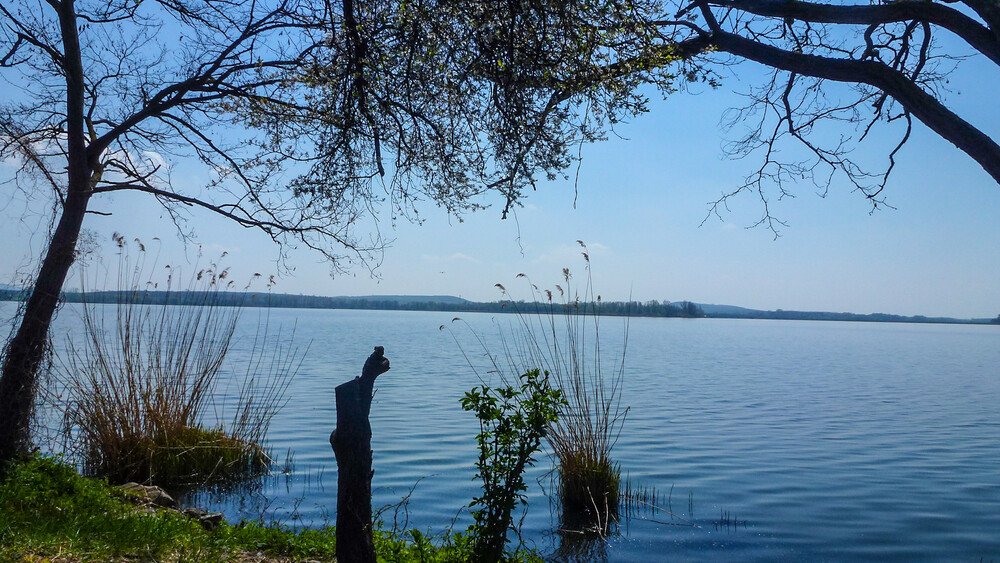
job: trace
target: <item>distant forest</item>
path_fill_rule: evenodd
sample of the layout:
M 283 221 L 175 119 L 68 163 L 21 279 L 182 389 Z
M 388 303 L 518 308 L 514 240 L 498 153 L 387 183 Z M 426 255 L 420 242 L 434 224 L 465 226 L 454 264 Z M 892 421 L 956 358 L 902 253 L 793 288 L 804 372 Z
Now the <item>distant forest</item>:
M 404 295 L 349 297 L 331 297 L 253 292 L 180 291 L 176 292 L 156 291 L 122 292 L 116 291 L 101 291 L 84 294 L 79 292 L 64 292 L 63 301 L 70 303 L 113 303 L 130 300 L 148 304 L 202 305 L 292 308 L 466 312 L 505 313 L 549 312 L 549 303 L 517 301 L 475 302 L 451 296 L 408 296 Z M 883 313 L 866 314 L 779 310 L 770 311 L 705 305 L 707 311 L 700 305 L 689 301 L 675 302 L 662 302 L 653 300 L 644 302 L 634 301 L 599 302 L 599 314 L 613 316 L 701 318 L 733 318 L 754 319 L 926 323 L 1000 324 L 1000 316 L 994 319 L 959 319 L 944 317 L 906 316 Z M 0 301 L 19 301 L 25 298 L 26 290 L 1 288 Z M 566 305 L 553 302 L 553 312 L 561 312 Z
M 250 292 L 176 291 L 101 291 L 85 293 L 64 291 L 63 300 L 68 303 L 113 303 L 130 301 L 147 304 L 238 306 L 253 307 L 427 311 L 507 313 L 520 312 L 525 313 L 548 312 L 549 303 L 517 301 L 475 302 L 448 296 L 433 297 L 413 296 L 325 297 L 319 296 Z M 598 303 L 600 314 L 613 316 L 698 318 L 706 315 L 699 306 L 691 302 L 661 303 L 657 301 L 643 302 L 602 302 Z M 0 301 L 16 301 L 24 299 L 24 290 L 0 290 Z M 553 303 L 553 311 L 558 313 L 565 309 L 565 304 Z

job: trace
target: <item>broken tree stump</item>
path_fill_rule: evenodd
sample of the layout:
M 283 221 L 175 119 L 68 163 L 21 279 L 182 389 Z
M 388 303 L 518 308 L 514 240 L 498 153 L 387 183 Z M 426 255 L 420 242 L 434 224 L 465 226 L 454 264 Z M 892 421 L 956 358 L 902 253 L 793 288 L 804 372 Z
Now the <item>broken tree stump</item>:
M 330 439 L 338 465 L 338 479 L 336 537 L 336 555 L 338 563 L 376 563 L 372 532 L 371 496 L 372 462 L 371 439 L 372 435 L 369 417 L 375 378 L 390 369 L 389 360 L 384 357 L 384 348 L 377 345 L 364 364 L 361 376 L 336 387 L 336 400 L 337 422 Z

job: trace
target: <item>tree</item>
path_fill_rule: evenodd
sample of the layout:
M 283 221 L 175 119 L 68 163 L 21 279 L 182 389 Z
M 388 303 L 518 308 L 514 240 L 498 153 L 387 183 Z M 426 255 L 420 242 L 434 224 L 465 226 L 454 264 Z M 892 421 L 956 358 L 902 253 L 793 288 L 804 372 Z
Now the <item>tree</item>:
M 417 201 L 431 201 L 457 216 L 484 206 L 489 191 L 501 195 L 504 215 L 542 178 L 556 178 L 574 163 L 577 143 L 599 140 L 617 121 L 645 111 L 647 99 L 638 88 L 651 82 L 668 94 L 688 80 L 718 81 L 713 72 L 721 53 L 773 67 L 774 73 L 739 116 L 756 116 L 758 126 L 731 146 L 734 155 L 763 152 L 764 163 L 740 186 L 718 199 L 713 210 L 744 190 L 758 193 L 765 206 L 760 223 L 778 232 L 767 202 L 789 194 L 792 180 L 806 178 L 826 187 L 838 173 L 878 206 L 897 153 L 908 138 L 914 118 L 964 151 L 1000 183 L 1000 147 L 992 138 L 948 109 L 939 93 L 955 55 L 939 54 L 932 38 L 945 29 L 995 65 L 1000 61 L 1000 9 L 993 0 L 901 0 L 856 6 L 792 0 L 702 0 L 670 7 L 658 0 L 527 1 L 271 0 L 236 2 L 229 0 L 13 0 L 0 4 L 0 71 L 11 92 L 0 105 L 0 159 L 17 161 L 19 169 L 4 185 L 34 196 L 46 192 L 52 196 L 54 227 L 17 329 L 5 349 L 0 377 L 0 460 L 8 459 L 27 443 L 27 422 L 48 331 L 65 278 L 75 258 L 77 239 L 95 197 L 122 191 L 143 192 L 168 211 L 184 233 L 185 210 L 200 210 L 264 232 L 280 244 L 310 247 L 329 258 L 335 270 L 378 259 L 378 219 L 417 218 Z M 866 171 L 848 152 L 854 140 L 822 129 L 826 121 L 857 128 L 860 140 L 879 122 L 903 123 L 903 131 L 880 173 Z M 200 161 L 211 178 L 201 187 L 170 182 L 172 168 Z M 797 143 L 806 156 L 790 163 L 777 160 L 778 149 L 785 141 Z M 852 97 L 831 88 L 831 83 L 850 84 Z
M 808 179 L 825 192 L 836 177 L 858 190 L 876 207 L 886 203 L 882 194 L 895 164 L 895 157 L 909 139 L 915 119 L 974 159 L 994 180 L 1000 183 L 1000 145 L 988 133 L 954 113 L 944 102 L 948 76 L 968 50 L 989 64 L 1000 65 L 1000 5 L 994 0 L 881 0 L 852 4 L 830 1 L 770 0 L 688 0 L 671 8 L 672 19 L 648 13 L 645 25 L 658 27 L 665 50 L 700 53 L 690 59 L 690 64 L 730 63 L 741 59 L 757 62 L 772 70 L 769 81 L 749 93 L 750 104 L 734 113 L 734 120 L 749 123 L 749 133 L 728 145 L 732 156 L 762 155 L 762 163 L 749 175 L 745 183 L 725 194 L 711 207 L 714 213 L 732 197 L 746 191 L 757 192 L 765 207 L 759 223 L 775 231 L 783 223 L 772 216 L 767 202 L 792 194 L 791 184 Z M 899 123 L 897 142 L 889 146 L 884 163 L 876 171 L 850 153 L 878 124 Z M 781 160 L 782 151 L 793 153 L 791 160 Z
M 0 462 L 10 459 L 28 444 L 28 422 L 48 332 L 87 214 L 108 215 L 92 208 L 92 200 L 119 191 L 142 192 L 167 210 L 183 234 L 189 208 L 217 215 L 271 236 L 278 244 L 306 246 L 326 255 L 336 269 L 377 259 L 382 239 L 360 227 L 362 219 L 415 218 L 417 201 L 430 200 L 456 216 L 483 206 L 483 193 L 499 192 L 506 214 L 538 176 L 554 178 L 574 162 L 574 144 L 599 139 L 606 125 L 643 110 L 646 99 L 634 92 L 638 85 L 653 81 L 670 90 L 673 78 L 665 69 L 670 53 L 654 52 L 656 64 L 638 68 L 630 60 L 644 60 L 655 38 L 646 27 L 630 25 L 627 33 L 604 33 L 597 30 L 637 20 L 647 5 L 604 0 L 582 3 L 541 0 L 526 3 L 279 0 L 236 2 L 229 0 L 16 0 L 0 4 L 0 71 L 13 93 L 0 104 L 0 159 L 17 162 L 19 169 L 5 184 L 32 197 L 51 194 L 55 226 L 15 332 L 5 349 L 0 377 Z M 171 169 L 200 162 L 210 178 L 203 187 L 171 182 Z

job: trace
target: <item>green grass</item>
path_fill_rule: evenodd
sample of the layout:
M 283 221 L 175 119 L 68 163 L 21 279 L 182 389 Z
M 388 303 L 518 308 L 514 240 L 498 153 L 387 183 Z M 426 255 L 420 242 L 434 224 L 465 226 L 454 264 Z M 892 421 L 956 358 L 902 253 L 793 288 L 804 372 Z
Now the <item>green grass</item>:
M 102 480 L 81 477 L 72 467 L 52 458 L 36 457 L 28 461 L 11 466 L 0 480 L 0 562 L 63 562 L 150 561 L 188 563 L 211 561 L 334 561 L 336 544 L 335 530 L 331 527 L 295 531 L 283 526 L 258 522 L 222 525 L 213 531 L 206 530 L 196 522 L 174 512 L 164 510 L 149 512 L 125 501 L 126 493 Z M 472 543 L 466 535 L 430 537 L 415 530 L 397 534 L 380 531 L 374 535 L 379 561 L 396 562 L 459 562 L 467 560 Z M 535 553 L 518 553 L 511 558 L 517 561 L 542 561 Z
M 186 556 L 198 553 L 209 555 L 211 544 L 199 524 L 177 514 L 144 514 L 123 500 L 124 493 L 106 486 L 106 482 L 81 478 L 73 468 L 51 459 L 38 458 L 11 468 L 0 486 L 0 560 L 17 562 L 27 554 L 62 555 L 72 554 L 84 561 L 97 561 L 128 556 L 182 561 Z

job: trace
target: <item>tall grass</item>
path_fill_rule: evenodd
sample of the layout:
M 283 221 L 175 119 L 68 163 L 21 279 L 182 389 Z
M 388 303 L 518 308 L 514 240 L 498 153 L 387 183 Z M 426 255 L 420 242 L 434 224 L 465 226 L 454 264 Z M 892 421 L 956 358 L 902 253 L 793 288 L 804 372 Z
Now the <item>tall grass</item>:
M 541 290 L 528 280 L 533 300 L 530 304 L 514 301 L 501 283 L 497 285 L 515 312 L 510 330 L 500 329 L 503 355 L 489 355 L 494 368 L 499 374 L 519 374 L 535 368 L 548 372 L 555 387 L 561 390 L 568 404 L 548 433 L 547 438 L 557 462 L 556 474 L 565 523 L 605 533 L 618 518 L 621 484 L 620 466 L 612 459 L 612 451 L 619 437 L 629 409 L 621 400 L 628 335 L 628 318 L 624 321 L 621 353 L 612 364 L 606 364 L 602 355 L 600 328 L 600 296 L 594 294 L 588 250 L 582 241 L 577 241 L 583 249 L 586 277 L 581 287 L 577 286 L 569 269 L 563 269 L 563 285 L 555 285 L 555 290 Z M 523 273 L 518 278 L 528 279 Z
M 188 287 L 199 292 L 195 301 L 186 293 L 183 306 L 172 304 L 169 296 L 165 304 L 143 305 L 144 248 L 135 261 L 129 260 L 127 244 L 116 238 L 122 251 L 118 268 L 118 301 L 112 313 L 105 307 L 86 303 L 83 307 L 84 342 L 79 343 L 72 336 L 56 364 L 57 376 L 64 392 L 61 403 L 69 449 L 79 454 L 86 472 L 106 477 L 113 482 L 137 481 L 154 483 L 168 487 L 224 481 L 265 471 L 271 460 L 263 445 L 272 416 L 284 405 L 284 393 L 302 358 L 291 346 L 265 345 L 270 336 L 266 323 L 259 324 L 245 364 L 238 370 L 229 368 L 226 359 L 233 345 L 242 308 L 215 306 L 217 293 L 232 286 L 227 272 L 214 264 L 196 273 Z M 232 405 L 216 404 L 220 381 L 238 384 Z M 168 296 L 172 282 L 172 274 L 167 281 Z

